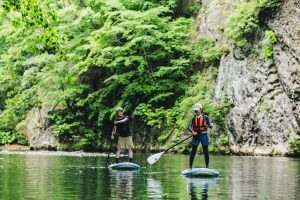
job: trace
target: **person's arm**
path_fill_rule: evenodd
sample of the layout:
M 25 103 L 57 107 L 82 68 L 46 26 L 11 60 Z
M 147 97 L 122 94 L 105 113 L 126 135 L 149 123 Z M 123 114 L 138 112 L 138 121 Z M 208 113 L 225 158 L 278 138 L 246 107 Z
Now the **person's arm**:
M 129 117 L 127 116 L 125 116 L 125 118 L 121 120 L 117 121 L 114 122 L 115 125 L 121 123 L 127 123 L 125 122 L 129 121 Z
M 190 121 L 188 128 L 188 129 L 193 135 L 197 135 L 197 133 L 193 131 L 193 123 L 194 119 L 193 117 Z
M 116 126 L 114 126 L 112 131 L 111 138 L 113 140 L 115 136 L 116 130 Z
M 188 129 L 192 134 L 192 126 L 193 120 L 191 118 L 188 128 Z
M 205 120 L 208 127 L 211 128 L 213 127 L 210 122 L 209 118 L 206 114 L 205 116 Z

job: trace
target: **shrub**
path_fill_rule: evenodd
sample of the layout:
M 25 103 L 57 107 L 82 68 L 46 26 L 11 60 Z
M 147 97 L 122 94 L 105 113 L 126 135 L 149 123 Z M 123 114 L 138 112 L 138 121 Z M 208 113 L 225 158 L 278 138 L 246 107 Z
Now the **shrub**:
M 256 35 L 259 31 L 267 14 L 272 12 L 272 11 L 280 6 L 281 2 L 280 0 L 241 0 L 237 2 L 235 7 L 231 13 L 226 20 L 225 25 L 225 35 L 232 40 L 233 44 L 239 47 L 244 47 L 250 43 L 254 39 Z
M 277 39 L 276 34 L 272 31 L 268 30 L 266 31 L 265 32 L 265 43 L 263 45 L 263 49 L 265 56 L 269 58 L 273 56 L 273 45 L 277 43 Z
M 188 18 L 190 17 L 194 17 L 198 15 L 197 14 L 199 13 L 199 11 L 201 8 L 200 4 L 196 3 L 183 9 L 182 13 L 183 15 L 184 16 Z
M 296 138 L 292 139 L 289 143 L 289 147 L 291 151 L 291 152 L 296 154 L 300 153 L 300 138 Z

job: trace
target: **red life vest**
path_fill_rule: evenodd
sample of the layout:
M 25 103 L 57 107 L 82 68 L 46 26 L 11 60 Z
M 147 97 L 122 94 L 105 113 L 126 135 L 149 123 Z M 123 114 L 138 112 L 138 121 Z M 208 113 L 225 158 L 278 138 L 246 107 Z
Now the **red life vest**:
M 193 131 L 198 132 L 205 132 L 207 129 L 207 125 L 205 120 L 204 119 L 203 115 L 202 115 L 198 118 L 196 115 L 194 118 L 193 127 Z

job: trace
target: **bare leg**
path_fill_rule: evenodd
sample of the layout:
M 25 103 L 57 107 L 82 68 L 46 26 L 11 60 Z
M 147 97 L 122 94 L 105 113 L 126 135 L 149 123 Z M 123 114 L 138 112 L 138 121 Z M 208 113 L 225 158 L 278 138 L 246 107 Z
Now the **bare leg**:
M 121 149 L 119 148 L 117 148 L 116 155 L 116 163 L 120 162 L 119 161 L 120 153 L 121 153 Z
M 131 147 L 128 149 L 128 153 L 130 162 L 132 162 L 133 156 L 133 151 Z

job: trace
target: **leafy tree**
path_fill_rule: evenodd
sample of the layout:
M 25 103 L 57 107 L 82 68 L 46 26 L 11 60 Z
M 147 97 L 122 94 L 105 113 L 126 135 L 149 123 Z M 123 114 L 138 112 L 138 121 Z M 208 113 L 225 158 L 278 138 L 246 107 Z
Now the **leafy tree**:
M 185 129 L 188 117 L 188 109 L 194 101 L 205 97 L 206 93 L 201 91 L 199 94 L 195 91 L 208 83 L 197 82 L 198 78 L 193 74 L 200 69 L 197 65 L 201 64 L 203 68 L 210 66 L 216 66 L 223 51 L 212 41 L 202 38 L 195 40 L 195 33 L 194 20 L 178 16 L 177 9 L 178 1 L 154 0 L 145 1 L 131 0 L 98 0 L 78 1 L 28 0 L 16 1 L 5 1 L 0 11 L 0 133 L 0 143 L 27 143 L 21 129 L 28 111 L 34 107 L 41 107 L 46 104 L 51 106 L 48 115 L 50 124 L 62 143 L 70 148 L 91 150 L 102 145 L 102 136 L 112 128 L 111 121 L 115 115 L 114 109 L 118 106 L 123 106 L 129 114 L 133 114 L 134 120 L 138 120 L 142 128 L 159 129 L 165 129 L 164 133 L 154 135 L 163 143 L 170 135 L 174 135 L 174 142 L 178 139 L 179 134 Z M 207 99 L 206 100 L 210 113 L 222 122 L 223 113 Z

